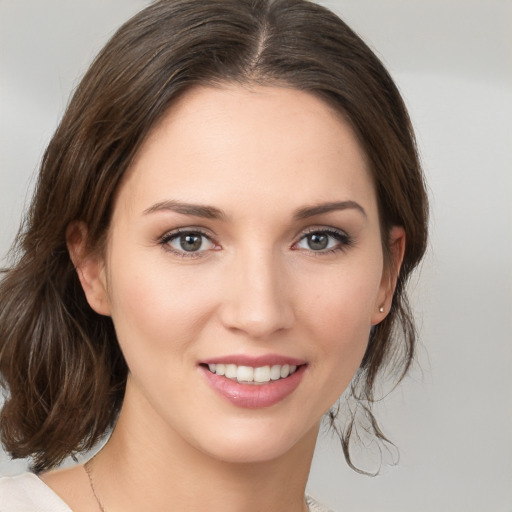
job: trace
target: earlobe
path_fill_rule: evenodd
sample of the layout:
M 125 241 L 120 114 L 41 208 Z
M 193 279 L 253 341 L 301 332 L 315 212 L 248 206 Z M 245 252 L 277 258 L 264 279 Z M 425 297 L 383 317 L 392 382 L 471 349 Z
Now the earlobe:
M 371 322 L 373 326 L 379 323 L 388 315 L 390 309 L 398 277 L 404 256 L 405 251 L 406 237 L 404 229 L 400 226 L 393 226 L 389 233 L 389 242 L 388 240 L 389 253 L 388 257 L 384 264 L 384 268 L 378 296 L 374 309 Z
M 66 242 L 70 257 L 75 267 L 80 282 L 88 302 L 93 310 L 102 315 L 110 316 L 110 305 L 107 291 L 104 259 L 97 254 L 89 250 L 87 242 L 88 231 L 86 224 L 80 221 L 74 221 L 68 227 L 66 233 Z

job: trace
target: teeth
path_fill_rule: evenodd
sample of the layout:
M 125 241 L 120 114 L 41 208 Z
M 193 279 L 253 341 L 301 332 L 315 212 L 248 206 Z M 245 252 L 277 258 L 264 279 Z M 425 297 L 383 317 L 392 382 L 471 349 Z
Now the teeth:
M 236 376 L 238 382 L 250 382 L 254 380 L 254 370 L 252 367 L 244 366 L 238 366 Z
M 260 383 L 265 382 L 269 382 L 270 380 L 270 368 L 269 366 L 265 366 L 263 367 L 259 367 L 254 369 L 254 381 Z
M 225 365 L 225 375 L 227 378 L 234 379 L 237 377 L 237 366 L 233 364 L 229 364 Z
M 281 378 L 281 368 L 279 365 L 275 365 L 271 367 L 270 372 L 270 379 L 273 380 L 277 380 Z
M 292 374 L 296 371 L 297 367 L 296 365 L 287 365 L 289 364 L 258 367 L 242 366 L 238 366 L 234 364 L 222 364 L 209 364 L 208 366 L 210 371 L 217 374 L 239 382 L 258 383 L 265 383 L 285 378 Z

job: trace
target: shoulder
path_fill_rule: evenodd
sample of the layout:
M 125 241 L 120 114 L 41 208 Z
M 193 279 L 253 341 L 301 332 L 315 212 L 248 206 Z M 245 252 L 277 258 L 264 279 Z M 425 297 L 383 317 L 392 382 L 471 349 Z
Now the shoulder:
M 309 495 L 306 495 L 306 502 L 309 508 L 309 512 L 335 512 L 321 504 Z
M 4 477 L 0 478 L 0 512 L 71 512 L 71 510 L 56 494 L 33 473 L 25 473 L 18 476 L 12 477 Z

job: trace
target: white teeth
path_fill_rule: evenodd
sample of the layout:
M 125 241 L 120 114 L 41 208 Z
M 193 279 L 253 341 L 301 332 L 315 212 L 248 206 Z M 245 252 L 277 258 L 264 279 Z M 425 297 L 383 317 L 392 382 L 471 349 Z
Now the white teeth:
M 273 380 L 277 380 L 281 378 L 281 368 L 279 365 L 275 365 L 271 367 L 270 372 L 270 379 Z
M 255 367 L 231 364 L 225 364 L 219 363 L 217 364 L 209 364 L 208 367 L 211 372 L 239 382 L 252 383 L 265 383 L 285 378 L 294 373 L 297 369 L 297 365 L 290 365 L 286 364 L 282 365 Z
M 232 379 L 236 379 L 237 375 L 237 366 L 233 364 L 228 364 L 226 365 L 225 366 L 225 376 L 228 378 Z
M 251 367 L 245 366 L 238 366 L 237 371 L 236 377 L 238 382 L 249 382 L 253 381 L 254 371 L 255 370 Z
M 254 382 L 269 382 L 270 380 L 270 368 L 269 366 L 265 366 L 263 367 L 259 367 L 254 369 Z

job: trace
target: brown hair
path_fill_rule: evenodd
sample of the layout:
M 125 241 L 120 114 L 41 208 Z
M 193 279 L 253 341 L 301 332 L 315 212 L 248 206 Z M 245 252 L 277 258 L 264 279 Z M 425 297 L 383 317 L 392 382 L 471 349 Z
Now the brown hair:
M 77 219 L 86 223 L 91 250 L 100 247 L 107 231 L 117 186 L 149 132 L 178 96 L 195 85 L 227 83 L 281 85 L 311 92 L 339 110 L 351 123 L 369 159 L 376 187 L 383 230 L 383 246 L 387 247 L 386 235 L 392 225 L 404 226 L 407 244 L 390 313 L 372 332 L 368 347 L 351 391 L 366 402 L 376 435 L 384 439 L 370 412 L 375 380 L 388 366 L 399 381 L 410 366 L 414 351 L 415 331 L 405 292 L 406 280 L 425 252 L 427 229 L 427 200 L 411 125 L 400 94 L 383 65 L 361 39 L 339 18 L 323 7 L 304 0 L 161 0 L 146 8 L 122 26 L 96 58 L 76 90 L 64 116 L 43 157 L 35 195 L 13 250 L 14 262 L 4 273 L 0 286 L 0 376 L 8 394 L 0 417 L 1 441 L 13 457 L 32 457 L 35 471 L 52 468 L 69 455 L 90 448 L 115 422 L 121 405 L 128 370 L 119 348 L 111 319 L 95 313 L 87 303 L 66 247 L 66 227 Z M 346 457 L 351 465 L 349 445 L 353 422 L 340 432 Z

